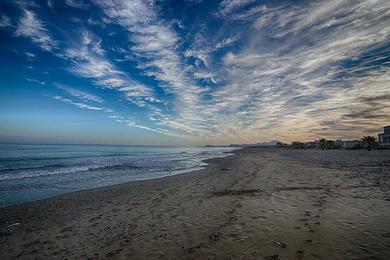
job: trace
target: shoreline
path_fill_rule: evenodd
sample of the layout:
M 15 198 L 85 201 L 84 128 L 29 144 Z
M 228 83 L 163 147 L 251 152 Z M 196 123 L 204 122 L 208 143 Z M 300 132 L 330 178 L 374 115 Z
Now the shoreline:
M 156 177 L 152 178 L 142 179 L 131 181 L 110 185 L 92 188 L 88 188 L 80 190 L 63 193 L 49 197 L 20 203 L 0 207 L 0 211 L 4 209 L 21 206 L 29 206 L 28 204 L 42 203 L 49 200 L 58 198 L 63 196 L 67 196 L 74 193 L 82 193 L 87 193 L 93 191 L 97 192 L 101 189 L 113 189 L 118 188 L 121 186 L 126 186 L 132 183 L 146 182 L 166 178 L 177 177 L 175 176 L 186 174 L 192 174 L 203 171 L 208 167 L 211 162 L 212 164 L 214 160 L 228 158 L 226 157 L 234 156 L 236 152 L 243 149 L 243 148 L 228 152 L 223 153 L 229 153 L 228 155 L 221 157 L 217 157 L 201 160 L 207 165 L 199 166 L 203 168 L 201 169 L 191 170 L 183 172 L 170 175 Z
M 259 148 L 245 148 L 231 152 L 231 156 L 208 159 L 206 169 L 154 179 L 136 181 L 68 193 L 41 200 L 0 208 L 0 252 L 5 259 L 29 259 L 37 257 L 46 259 L 104 259 L 108 258 L 165 259 L 185 258 L 194 259 L 223 259 L 228 258 L 269 259 L 277 255 L 282 259 L 319 259 L 324 258 L 341 259 L 359 257 L 385 259 L 390 256 L 390 201 L 389 152 L 345 151 L 317 151 Z
M 5 205 L 4 206 L 0 205 L 0 209 L 9 207 L 16 206 L 49 199 L 68 194 L 76 192 L 93 190 L 94 189 L 98 189 L 108 187 L 125 184 L 133 182 L 146 181 L 156 179 L 164 178 L 188 173 L 197 171 L 201 171 L 205 169 L 208 165 L 207 161 L 219 158 L 223 158 L 234 155 L 234 152 L 241 149 L 235 149 L 233 150 L 224 152 L 218 155 L 214 155 L 214 157 L 205 159 L 199 159 L 199 164 L 200 165 L 185 169 L 180 169 L 171 171 L 153 172 L 150 177 L 137 177 L 140 179 L 129 180 L 119 183 L 100 186 L 88 188 L 84 188 L 79 190 L 73 190 L 69 187 L 69 191 L 61 192 L 57 194 L 53 195 L 44 195 L 38 198 L 32 200 L 26 201 Z M 158 175 L 162 173 L 167 173 L 166 174 Z M 66 190 L 66 188 L 63 189 Z

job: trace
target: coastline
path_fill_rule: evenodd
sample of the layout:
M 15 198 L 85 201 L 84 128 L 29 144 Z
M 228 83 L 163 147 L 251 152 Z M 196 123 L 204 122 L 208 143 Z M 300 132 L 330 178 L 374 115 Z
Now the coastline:
M 20 258 L 81 259 L 132 258 L 163 259 L 186 258 L 203 259 L 212 258 L 223 259 L 227 257 L 235 258 L 264 259 L 278 255 L 283 259 L 302 258 L 323 258 L 342 259 L 362 256 L 387 259 L 390 255 L 389 182 L 389 151 L 377 152 L 384 157 L 376 160 L 371 152 L 363 151 L 301 151 L 285 149 L 255 148 L 247 148 L 231 152 L 231 156 L 206 160 L 206 169 L 154 179 L 137 181 L 87 190 L 72 192 L 41 200 L 0 208 L 1 254 L 7 259 Z M 336 161 L 344 157 L 350 164 Z M 360 166 L 366 162 L 369 168 Z
M 196 174 L 205 170 L 209 165 L 209 163 L 213 163 L 215 160 L 222 159 L 227 157 L 234 156 L 237 151 L 242 149 L 237 149 L 229 152 L 223 152 L 229 154 L 223 157 L 219 156 L 212 158 L 203 160 L 201 161 L 207 164 L 203 166 L 198 167 L 202 169 L 194 169 L 196 170 L 191 169 L 176 171 L 178 172 L 171 175 L 166 175 L 131 181 L 126 182 L 117 184 L 98 187 L 94 188 L 90 188 L 74 191 L 64 193 L 45 198 L 38 199 L 36 200 L 9 205 L 0 207 L 0 211 L 4 209 L 4 210 L 11 209 L 14 207 L 19 208 L 17 207 L 24 206 L 32 207 L 41 206 L 38 204 L 45 204 L 50 203 L 50 200 L 61 200 L 61 197 L 65 196 L 71 196 L 78 197 L 86 195 L 88 196 L 89 193 L 94 193 L 98 194 L 106 189 L 113 191 L 117 189 L 119 190 L 122 186 L 127 186 L 133 183 L 135 185 L 138 183 L 143 183 L 148 186 L 147 182 L 155 180 L 163 179 L 167 178 L 167 179 L 175 177 L 179 175 L 188 174 Z
M 2 166 L 0 172 L 0 208 L 50 198 L 63 194 L 78 191 L 115 185 L 135 181 L 152 179 L 175 175 L 203 169 L 207 165 L 204 161 L 211 158 L 226 157 L 233 149 L 224 148 L 172 147 L 168 148 L 160 147 L 155 148 L 126 146 L 119 148 L 112 146 L 104 148 L 97 146 L 71 146 L 67 147 L 61 146 L 53 146 L 35 145 L 31 147 L 24 145 L 3 147 L 3 153 L 9 151 L 9 155 L 3 154 L 2 161 L 6 166 Z

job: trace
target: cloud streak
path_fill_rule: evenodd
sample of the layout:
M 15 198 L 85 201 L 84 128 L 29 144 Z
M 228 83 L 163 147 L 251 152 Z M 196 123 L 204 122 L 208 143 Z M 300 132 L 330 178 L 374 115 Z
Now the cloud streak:
M 30 38 L 37 46 L 46 51 L 51 51 L 56 48 L 57 42 L 53 40 L 49 34 L 47 29 L 45 25 L 37 16 L 33 11 L 27 10 L 23 10 L 23 14 L 18 23 L 16 32 L 15 33 L 16 36 L 20 36 Z
M 101 103 L 105 102 L 99 97 L 83 91 L 61 84 L 55 84 L 56 87 L 66 92 L 72 96 L 84 101 L 92 101 L 96 103 Z
M 81 0 L 65 0 L 66 5 L 67 5 L 74 8 L 81 9 L 88 9 L 90 7 L 89 4 L 88 4 Z
M 107 111 L 105 108 L 94 106 L 89 105 L 84 103 L 76 102 L 70 99 L 62 97 L 63 96 L 56 95 L 52 97 L 53 99 L 61 101 L 75 106 L 79 108 L 84 109 L 96 111 Z
M 64 58 L 69 60 L 73 63 L 69 70 L 76 75 L 91 79 L 95 85 L 105 88 L 114 89 L 124 93 L 128 100 L 143 108 L 146 104 L 145 100 L 157 100 L 153 96 L 153 91 L 148 87 L 132 79 L 125 73 L 119 69 L 109 60 L 104 55 L 105 51 L 100 47 L 101 40 L 87 32 L 85 30 L 82 34 L 81 42 L 77 41 L 74 45 L 79 46 L 69 48 L 63 53 Z
M 3 14 L 0 17 L 0 28 L 4 28 L 12 26 L 11 20 L 7 15 Z
M 361 96 L 373 94 L 382 95 L 389 91 L 388 76 L 388 69 L 375 67 L 376 71 L 365 76 L 353 72 L 357 70 L 368 71 L 373 68 L 361 66 L 348 68 L 344 63 L 354 59 L 364 59 L 364 63 L 372 63 L 379 56 L 363 57 L 364 54 L 389 43 L 390 27 L 386 26 L 390 21 L 386 14 L 390 10 L 387 1 L 361 1 L 357 3 L 349 1 L 335 1 L 327 2 L 315 1 L 304 6 L 295 6 L 291 4 L 282 4 L 272 8 L 262 5 L 252 6 L 248 9 L 233 13 L 224 19 L 234 21 L 238 19 L 252 25 L 253 30 L 248 38 L 248 44 L 238 52 L 228 52 L 223 59 L 225 66 L 221 68 L 219 73 L 227 76 L 229 83 L 219 90 L 212 93 L 214 103 L 209 109 L 219 122 L 224 124 L 224 132 L 239 141 L 249 141 L 261 137 L 289 140 L 296 138 L 317 138 L 320 134 L 335 137 L 360 135 L 365 131 L 373 132 L 386 122 L 384 115 L 390 112 L 388 106 L 389 100 L 384 99 L 381 103 L 364 104 Z M 343 135 L 334 125 L 324 128 L 320 126 L 322 122 L 337 121 L 344 129 L 349 125 L 360 126 Z M 221 133 L 221 140 L 227 136 Z M 358 107 L 368 107 L 361 111 Z M 352 112 L 348 110 L 356 105 Z M 229 111 L 230 115 L 226 115 L 224 111 Z M 235 122 L 234 126 L 227 121 Z M 271 40 L 278 39 L 279 43 Z

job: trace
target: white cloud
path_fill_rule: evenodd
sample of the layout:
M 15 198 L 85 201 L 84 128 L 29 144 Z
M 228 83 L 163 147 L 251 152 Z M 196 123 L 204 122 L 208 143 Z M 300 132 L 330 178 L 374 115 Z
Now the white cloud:
M 58 84 L 54 84 L 56 87 L 64 91 L 73 96 L 85 101 L 92 101 L 98 103 L 103 103 L 104 101 L 99 97 L 95 95 L 88 93 L 84 91 L 79 90 L 65 85 L 56 83 Z
M 237 40 L 236 36 L 235 38 L 228 37 L 228 38 L 221 39 L 223 40 L 217 43 L 215 48 L 217 49 L 224 48 L 227 46 L 228 46 L 235 42 Z
M 172 128 L 181 125 L 181 130 L 197 127 L 199 120 L 203 120 L 201 117 L 193 115 L 194 110 L 201 106 L 200 96 L 205 90 L 198 87 L 188 75 L 189 71 L 177 52 L 178 37 L 174 31 L 162 20 L 158 18 L 158 15 L 152 4 L 140 0 L 130 1 L 102 1 L 96 0 L 94 1 L 112 21 L 126 28 L 130 33 L 129 39 L 135 44 L 131 48 L 132 54 L 147 60 L 138 66 L 147 71 L 147 75 L 153 77 L 158 80 L 166 91 L 175 95 L 175 107 L 176 117 L 166 120 L 164 115 L 154 110 L 152 117 L 160 119 L 160 123 Z M 175 124 L 171 120 L 181 121 L 181 123 Z
M 75 47 L 69 48 L 64 52 L 63 57 L 72 61 L 72 65 L 69 69 L 71 72 L 79 76 L 91 79 L 95 85 L 105 88 L 111 88 L 123 92 L 129 101 L 141 107 L 150 107 L 150 105 L 145 102 L 151 100 L 155 100 L 153 91 L 148 87 L 131 79 L 127 74 L 119 69 L 109 60 L 104 55 L 106 51 L 101 46 L 101 39 L 87 31 L 81 31 L 81 43 L 77 41 L 74 44 Z
M 356 2 L 344 0 L 327 2 L 315 1 L 306 6 L 280 5 L 274 8 L 268 8 L 260 5 L 247 10 L 234 12 L 224 19 L 242 19 L 254 26 L 246 46 L 242 46 L 240 51 L 227 53 L 223 59 L 225 67 L 220 68 L 219 74 L 226 75 L 227 85 L 212 93 L 214 102 L 210 107 L 206 108 L 211 114 L 216 125 L 223 125 L 225 134 L 220 136 L 221 140 L 228 138 L 235 139 L 239 142 L 250 142 L 261 137 L 290 140 L 294 138 L 301 139 L 316 138 L 320 135 L 335 137 L 342 134 L 337 125 L 322 126 L 324 122 L 336 122 L 346 129 L 348 125 L 351 129 L 348 137 L 358 136 L 365 131 L 369 132 L 385 123 L 383 116 L 390 111 L 387 102 L 364 104 L 362 96 L 378 93 L 380 99 L 385 93 L 390 91 L 388 80 L 389 71 L 374 67 L 370 68 L 364 65 L 374 61 L 377 57 L 366 57 L 363 63 L 355 68 L 345 68 L 341 62 L 348 60 L 361 59 L 364 53 L 382 45 L 389 40 L 390 32 L 388 11 L 390 7 L 389 1 L 362 1 Z M 378 71 L 366 77 L 361 73 L 355 73 L 356 70 Z M 270 43 L 266 38 L 273 38 L 277 42 Z M 358 116 L 369 116 L 370 120 L 365 119 Z
M 209 55 L 208 51 L 200 50 L 188 50 L 184 52 L 184 56 L 187 57 L 194 57 L 200 60 L 203 64 L 203 65 L 207 67 L 208 63 Z
M 25 52 L 25 56 L 26 55 L 28 60 L 34 60 L 36 57 L 37 56 L 33 53 L 29 52 Z
M 53 0 L 47 0 L 47 5 L 49 8 L 53 8 L 54 6 Z
M 228 15 L 252 3 L 256 1 L 257 0 L 223 0 L 220 4 L 220 12 L 224 15 Z
M 42 85 L 46 85 L 46 82 L 44 81 L 42 81 L 30 78 L 26 78 L 27 82 L 28 81 Z
M 101 39 L 87 31 L 83 31 L 82 34 L 82 40 L 84 45 L 89 47 L 93 52 L 99 55 L 101 55 L 105 54 L 105 50 L 103 49 L 101 45 L 102 41 Z
M 0 28 L 4 28 L 12 26 L 11 20 L 7 15 L 3 14 L 2 14 L 0 18 Z
M 53 99 L 61 101 L 75 106 L 79 108 L 90 110 L 99 111 L 104 111 L 105 109 L 105 108 L 94 106 L 89 105 L 84 103 L 76 102 L 75 102 L 70 99 L 62 97 L 62 96 L 57 95 L 52 97 Z
M 41 48 L 46 51 L 51 51 L 56 48 L 57 44 L 51 37 L 48 33 L 48 31 L 43 22 L 39 20 L 36 14 L 32 11 L 28 10 L 23 10 L 23 14 L 18 23 L 16 32 L 15 33 L 16 36 L 21 36 L 29 38 L 37 45 Z
M 389 70 L 376 62 L 385 56 L 363 55 L 380 47 L 387 49 L 390 37 L 389 17 L 390 2 L 383 0 L 372 1 L 366 0 L 356 1 L 348 0 L 310 1 L 299 4 L 287 4 L 282 1 L 272 5 L 258 4 L 253 0 L 225 0 L 220 4 L 217 19 L 224 19 L 219 31 L 212 35 L 206 30 L 194 33 L 194 42 L 183 44 L 183 40 L 175 30 L 177 21 L 164 21 L 160 16 L 159 1 L 92 0 L 105 13 L 98 25 L 122 27 L 127 31 L 129 42 L 119 47 L 109 46 L 110 42 L 85 29 L 80 32 L 80 38 L 64 51 L 57 55 L 70 62 L 69 70 L 75 75 L 90 79 L 97 87 L 108 88 L 122 92 L 127 99 L 146 110 L 153 125 L 146 123 L 139 124 L 118 114 L 110 115 L 111 119 L 133 127 L 171 136 L 196 138 L 205 142 L 257 142 L 264 138 L 280 139 L 284 140 L 316 138 L 320 135 L 335 136 L 350 125 L 352 137 L 365 130 L 370 131 L 389 120 L 384 116 L 389 113 Z M 18 25 L 16 35 L 30 38 L 36 44 L 49 51 L 56 48 L 45 26 L 33 12 L 27 10 Z M 84 101 L 78 102 L 61 97 L 56 99 L 84 108 L 114 113 L 112 109 L 84 104 L 90 102 L 102 103 L 98 97 L 70 88 L 65 88 L 68 94 Z M 127 62 L 143 73 L 142 77 L 151 77 L 164 92 L 159 99 L 152 88 L 133 79 L 126 70 L 120 68 Z M 110 50 L 116 52 L 120 66 L 109 58 Z M 237 29 L 237 24 L 244 28 L 243 33 Z M 170 97 L 162 101 L 165 95 Z
M 142 125 L 137 124 L 134 122 L 129 122 L 127 125 L 130 127 L 137 128 L 153 132 L 160 134 L 174 137 L 187 138 L 188 138 L 188 136 L 179 134 L 165 129 L 159 128 L 157 128 L 157 129 Z
M 65 2 L 68 6 L 79 9 L 88 9 L 90 7 L 89 4 L 86 3 L 82 0 L 65 0 Z

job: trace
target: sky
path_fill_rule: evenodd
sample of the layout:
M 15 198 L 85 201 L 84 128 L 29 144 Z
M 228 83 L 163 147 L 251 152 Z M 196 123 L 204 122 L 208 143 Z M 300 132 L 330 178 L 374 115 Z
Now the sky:
M 174 1 L 164 0 L 76 0 L 16 1 L 1 0 L 0 6 L 0 142 L 32 143 L 129 144 L 175 145 L 253 143 L 271 140 L 279 140 L 284 142 L 313 140 L 322 137 L 334 139 L 354 139 L 368 134 L 375 135 L 390 123 L 390 0 L 329 0 L 325 1 L 301 0 L 225 0 L 221 1 L 191 0 Z

